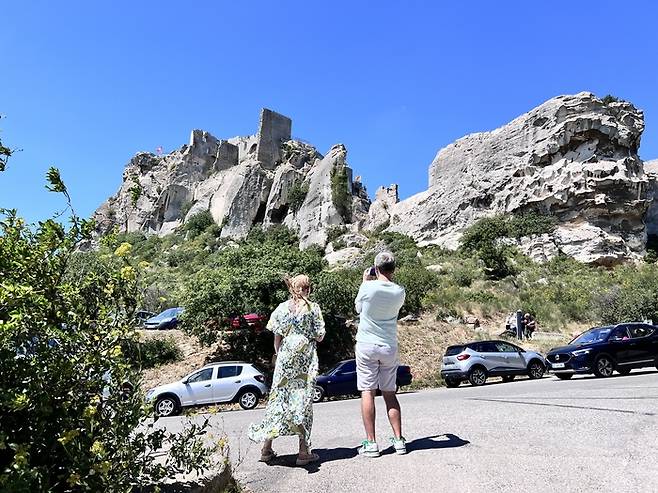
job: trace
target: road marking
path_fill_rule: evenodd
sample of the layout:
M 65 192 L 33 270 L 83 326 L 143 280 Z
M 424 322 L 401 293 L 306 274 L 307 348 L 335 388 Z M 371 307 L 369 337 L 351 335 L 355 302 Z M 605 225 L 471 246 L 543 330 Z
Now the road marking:
M 615 412 L 629 414 L 635 414 L 649 416 L 655 416 L 655 413 L 629 410 L 605 408 L 570 405 L 535 402 L 530 402 L 496 399 L 474 398 L 468 398 L 472 400 L 490 402 L 509 403 L 513 404 L 530 405 L 549 407 L 555 407 L 576 409 Z

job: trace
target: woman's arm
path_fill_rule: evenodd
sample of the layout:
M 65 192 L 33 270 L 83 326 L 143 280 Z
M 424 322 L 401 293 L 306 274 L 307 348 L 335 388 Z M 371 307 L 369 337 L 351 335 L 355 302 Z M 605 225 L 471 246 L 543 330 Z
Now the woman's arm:
M 277 334 L 275 334 L 274 339 L 274 346 L 275 354 L 278 354 L 282 341 L 283 337 L 281 335 Z

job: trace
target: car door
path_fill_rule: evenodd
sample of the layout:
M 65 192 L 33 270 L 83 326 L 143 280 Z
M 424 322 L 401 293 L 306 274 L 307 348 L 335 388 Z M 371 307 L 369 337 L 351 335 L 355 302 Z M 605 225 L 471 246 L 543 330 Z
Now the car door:
M 631 342 L 627 325 L 618 325 L 611 333 L 607 341 L 608 343 L 606 350 L 613 357 L 617 364 L 623 367 L 632 364 L 631 355 Z
M 502 363 L 502 359 L 499 354 L 496 345 L 492 342 L 481 342 L 473 344 L 472 349 L 477 352 L 488 373 L 493 374 L 499 372 Z
M 636 365 L 653 366 L 656 359 L 655 350 L 655 337 L 653 337 L 656 331 L 655 327 L 647 324 L 638 324 L 629 326 L 629 334 L 630 338 L 629 345 L 629 363 Z
M 520 371 L 525 370 L 526 364 L 521 352 L 519 348 L 509 343 L 502 341 L 497 341 L 495 344 L 499 352 L 499 355 L 503 361 L 501 363 L 505 371 L 511 373 L 517 373 Z
M 203 404 L 213 402 L 213 376 L 215 369 L 214 367 L 210 367 L 199 370 L 188 377 L 185 383 L 186 396 L 183 396 L 183 405 L 192 405 Z
M 232 400 L 239 391 L 242 386 L 242 380 L 240 376 L 244 367 L 238 365 L 218 366 L 213 388 L 214 390 L 214 402 L 226 402 Z
M 358 393 L 356 382 L 356 363 L 353 359 L 346 362 L 337 369 L 331 377 L 329 383 L 331 387 L 329 393 L 332 395 L 349 395 Z

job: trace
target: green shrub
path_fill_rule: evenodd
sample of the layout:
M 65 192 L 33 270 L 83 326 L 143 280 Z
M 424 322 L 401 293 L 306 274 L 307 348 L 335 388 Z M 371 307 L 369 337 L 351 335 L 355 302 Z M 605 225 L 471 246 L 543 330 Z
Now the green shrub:
M 140 369 L 146 369 L 181 360 L 183 355 L 172 336 L 166 338 L 150 338 L 142 341 L 134 340 L 127 341 L 123 346 L 123 351 L 128 361 L 134 366 Z
M 195 201 L 193 200 L 187 200 L 189 201 L 184 201 L 182 205 L 181 204 L 180 215 L 181 218 L 185 218 L 192 207 L 195 203 Z
M 346 223 L 351 223 L 352 219 L 352 196 L 350 192 L 348 179 L 347 168 L 344 166 L 338 166 L 333 169 L 331 173 L 331 180 L 332 200 L 335 207 L 339 214 Z
M 212 215 L 209 210 L 205 210 L 194 214 L 185 222 L 184 228 L 192 238 L 197 236 L 202 233 L 208 228 L 215 223 Z
M 457 286 L 464 287 L 470 287 L 473 282 L 474 278 L 474 273 L 470 270 L 462 267 L 458 267 L 451 271 L 450 275 L 453 281 Z
M 513 215 L 508 220 L 508 232 L 506 236 L 518 239 L 528 236 L 539 235 L 552 232 L 555 228 L 557 224 L 557 217 L 550 215 L 542 214 L 535 212 L 528 212 L 518 215 Z
M 619 98 L 616 97 L 610 94 L 608 94 L 602 98 L 602 102 L 607 105 L 611 103 L 620 101 Z
M 406 295 L 405 303 L 401 311 L 401 315 L 414 314 L 418 314 L 426 307 L 430 305 L 426 299 L 431 290 L 439 285 L 439 276 L 435 273 L 430 271 L 419 265 L 413 266 L 403 266 L 396 270 L 395 278 L 395 282 L 405 287 Z
M 156 428 L 149 419 L 152 413 L 139 389 L 139 374 L 126 359 L 121 347 L 136 336 L 129 322 L 137 303 L 139 270 L 130 263 L 129 247 L 120 248 L 113 254 L 73 258 L 80 243 L 91 238 L 93 223 L 72 216 L 69 230 L 51 218 L 30 228 L 12 211 L 0 210 L 0 393 L 0 490 L 10 492 L 54 491 L 137 491 L 175 474 L 209 467 L 209 451 L 203 444 L 206 425 L 193 425 L 176 434 Z M 64 195 L 71 208 L 69 193 L 55 168 L 48 171 L 49 189 Z M 156 457 L 166 443 L 170 449 L 166 462 Z M 130 382 L 135 390 L 126 392 L 124 382 Z
M 289 206 L 292 211 L 296 213 L 301 207 L 308 193 L 309 189 L 308 184 L 297 182 L 292 185 L 292 186 L 288 193 L 288 200 Z
M 327 228 L 326 232 L 327 236 L 327 243 L 331 243 L 347 232 L 347 228 L 344 226 L 332 226 Z

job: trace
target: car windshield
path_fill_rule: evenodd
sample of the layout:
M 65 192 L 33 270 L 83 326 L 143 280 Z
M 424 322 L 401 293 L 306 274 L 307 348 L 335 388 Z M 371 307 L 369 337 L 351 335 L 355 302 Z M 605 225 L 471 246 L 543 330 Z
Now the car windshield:
M 173 317 L 179 314 L 180 309 L 176 308 L 170 308 L 158 314 L 156 318 L 160 319 Z
M 572 345 L 579 345 L 588 344 L 605 341 L 610 333 L 613 327 L 598 327 L 590 330 L 580 335 L 574 339 L 569 343 Z

